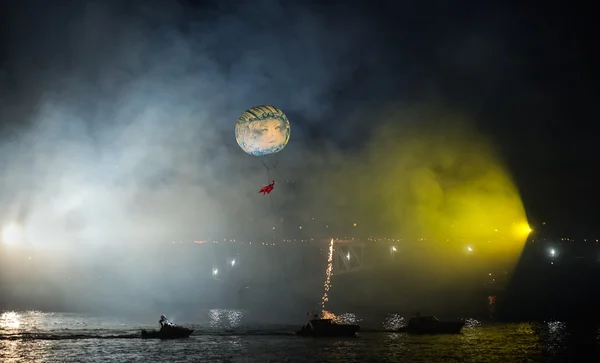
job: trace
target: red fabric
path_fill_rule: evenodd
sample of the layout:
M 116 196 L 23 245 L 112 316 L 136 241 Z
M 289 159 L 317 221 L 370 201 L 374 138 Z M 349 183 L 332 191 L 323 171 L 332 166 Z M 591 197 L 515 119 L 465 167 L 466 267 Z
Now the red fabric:
M 274 189 L 275 181 L 272 182 L 272 183 L 268 185 L 261 188 L 258 193 L 263 193 L 263 195 L 270 194 L 270 192 Z

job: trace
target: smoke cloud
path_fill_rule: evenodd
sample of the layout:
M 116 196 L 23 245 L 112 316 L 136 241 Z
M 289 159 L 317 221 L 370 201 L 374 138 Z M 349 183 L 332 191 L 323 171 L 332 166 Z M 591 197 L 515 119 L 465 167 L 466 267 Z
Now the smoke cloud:
M 48 309 L 123 309 L 144 304 L 148 309 L 179 306 L 217 295 L 210 278 L 216 259 L 205 246 L 191 245 L 193 240 L 234 239 L 263 243 L 279 238 L 398 236 L 406 240 L 431 239 L 443 253 L 473 245 L 492 253 L 519 250 L 523 237 L 510 228 L 527 225 L 522 203 L 509 174 L 491 144 L 472 127 L 470 116 L 435 102 L 397 108 L 397 100 L 379 98 L 388 88 L 381 86 L 371 99 L 363 96 L 370 90 L 345 91 L 361 70 L 377 68 L 377 43 L 373 41 L 373 26 L 351 14 L 332 14 L 304 6 L 264 2 L 216 13 L 216 9 L 191 7 L 188 3 L 163 3 L 157 8 L 145 3 L 79 2 L 66 9 L 49 8 L 42 20 L 37 11 L 21 8 L 20 16 L 37 21 L 38 31 L 14 26 L 22 41 L 12 50 L 0 80 L 3 89 L 0 116 L 3 122 L 1 216 L 5 226 L 17 226 L 23 231 L 20 244 L 5 243 L 0 257 L 4 296 L 7 304 L 43 301 Z M 285 111 L 292 124 L 290 144 L 280 153 L 264 160 L 244 154 L 236 144 L 233 132 L 236 120 L 246 108 L 269 103 Z M 272 178 L 279 181 L 272 200 L 256 195 L 259 188 Z M 350 107 L 337 97 L 342 93 L 365 98 Z M 246 263 L 247 272 L 262 269 L 260 262 Z M 287 254 L 287 264 L 297 263 L 304 258 Z M 427 267 L 445 260 L 441 252 Z M 507 242 L 498 242 L 497 233 L 504 233 Z M 275 275 L 285 274 L 274 262 Z

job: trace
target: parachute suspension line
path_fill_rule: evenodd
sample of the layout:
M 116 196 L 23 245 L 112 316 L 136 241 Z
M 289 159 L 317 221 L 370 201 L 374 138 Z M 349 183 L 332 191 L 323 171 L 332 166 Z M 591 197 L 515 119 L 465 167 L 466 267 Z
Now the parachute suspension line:
M 283 237 L 281 231 L 280 214 L 278 208 L 275 207 L 275 203 L 274 199 L 273 194 L 269 193 L 269 197 L 274 221 L 273 229 L 275 242 L 278 244 L 278 249 L 279 255 L 282 265 L 284 272 L 284 280 L 288 286 L 287 265 L 285 257 L 281 248 L 281 244 L 283 243 Z M 276 169 L 278 162 L 279 157 L 276 153 L 274 162 L 270 160 L 267 160 L 268 164 L 261 160 L 262 165 L 265 167 L 267 175 L 267 183 L 272 183 L 273 181 L 270 171 L 272 167 L 272 169 Z
M 270 171 L 271 167 L 272 169 L 276 170 L 279 158 L 278 154 L 275 154 L 274 158 L 274 162 L 265 158 L 266 159 L 268 163 L 265 163 L 267 162 L 261 160 L 261 164 L 265 167 L 267 174 L 267 182 L 268 184 L 272 182 L 274 180 L 271 178 Z
M 282 225 L 278 211 L 279 210 L 275 206 L 274 198 L 272 194 L 269 195 L 273 215 L 275 228 L 274 233 L 275 240 L 276 240 L 278 245 L 277 247 L 279 254 L 280 259 L 282 264 L 283 270 L 284 281 L 288 284 L 287 269 L 287 263 L 285 257 L 282 250 L 283 238 L 281 230 L 281 225 Z
M 274 170 L 275 168 L 276 170 L 279 159 L 279 154 L 275 154 L 274 157 L 274 162 L 272 162 L 270 161 L 271 166 L 272 166 Z
M 282 250 L 283 239 L 282 232 L 282 224 L 280 218 L 279 208 L 276 208 L 275 203 L 274 196 L 271 194 L 269 194 L 270 201 L 273 215 L 275 228 L 274 233 L 275 231 L 275 238 L 277 242 L 278 246 L 277 247 L 279 254 L 280 259 L 282 264 L 283 270 L 284 281 L 288 284 L 287 269 L 287 263 L 284 254 Z
M 263 161 L 261 161 L 261 164 L 265 167 L 267 176 L 267 184 L 269 184 L 273 181 L 272 180 L 270 176 L 269 166 Z

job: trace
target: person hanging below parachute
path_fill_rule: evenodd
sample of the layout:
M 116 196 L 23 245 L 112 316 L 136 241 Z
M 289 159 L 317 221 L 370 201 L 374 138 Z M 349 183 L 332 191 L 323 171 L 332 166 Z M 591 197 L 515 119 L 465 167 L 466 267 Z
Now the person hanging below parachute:
M 274 189 L 275 183 L 275 179 L 271 174 L 277 167 L 279 152 L 283 150 L 288 143 L 291 129 L 289 120 L 282 110 L 272 106 L 263 105 L 251 108 L 245 111 L 239 118 L 235 126 L 235 137 L 238 144 L 241 149 L 248 154 L 257 157 L 266 170 L 267 183 L 269 184 L 260 188 L 259 194 L 268 195 L 272 210 L 274 222 L 272 226 L 272 230 L 274 234 L 274 242 L 278 243 L 283 240 L 280 230 L 276 225 L 283 222 L 283 217 L 281 217 L 273 197 L 271 193 Z M 280 249 L 284 271 L 287 270 L 285 259 Z M 286 283 L 287 287 L 287 273 L 284 273 Z
M 263 193 L 263 195 L 270 194 L 273 189 L 274 189 L 275 181 L 273 181 L 270 184 L 261 188 L 258 193 Z
M 235 134 L 236 140 L 241 149 L 248 154 L 262 158 L 261 162 L 267 170 L 267 180 L 272 180 L 269 176 L 269 164 L 274 170 L 277 165 L 277 156 L 273 162 L 271 157 L 281 151 L 287 144 L 290 138 L 290 123 L 286 115 L 279 109 L 272 106 L 256 106 L 245 111 L 239 118 L 235 127 Z M 268 194 L 273 190 L 275 181 L 259 190 L 259 193 Z

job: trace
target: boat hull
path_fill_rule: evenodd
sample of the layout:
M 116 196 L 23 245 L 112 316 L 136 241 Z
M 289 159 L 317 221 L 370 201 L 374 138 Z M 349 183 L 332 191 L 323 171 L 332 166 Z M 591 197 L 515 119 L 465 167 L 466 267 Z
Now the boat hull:
M 348 324 L 339 324 L 331 323 L 327 320 L 313 320 L 310 325 L 304 326 L 298 331 L 297 330 L 296 335 L 308 337 L 351 337 L 356 335 L 360 330 L 360 326 L 356 325 Z
M 163 328 L 160 330 L 142 330 L 141 335 L 142 339 L 180 339 L 187 338 L 195 331 L 184 327 L 169 327 L 167 328 Z

